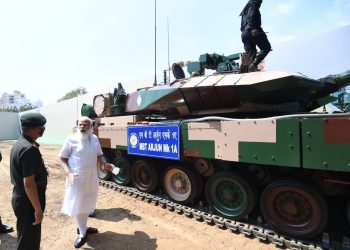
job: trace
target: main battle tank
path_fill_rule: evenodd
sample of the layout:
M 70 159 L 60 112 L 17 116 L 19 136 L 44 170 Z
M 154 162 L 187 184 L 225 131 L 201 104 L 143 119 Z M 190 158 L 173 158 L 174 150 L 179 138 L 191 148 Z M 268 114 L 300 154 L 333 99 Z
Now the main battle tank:
M 173 70 L 176 80 L 168 84 L 140 89 L 127 95 L 120 83 L 114 92 L 95 96 L 92 107 L 83 106 L 82 115 L 90 115 L 94 120 L 94 130 L 108 159 L 122 169 L 117 176 L 100 170 L 99 177 L 103 180 L 111 178 L 120 185 L 132 185 L 140 191 L 148 193 L 161 193 L 173 201 L 185 205 L 202 203 L 211 212 L 232 220 L 248 219 L 288 236 L 298 239 L 307 239 L 317 237 L 326 230 L 333 230 L 329 221 L 344 224 L 343 218 L 349 217 L 350 199 L 350 117 L 348 113 L 332 114 L 318 114 L 311 111 L 334 100 L 330 94 L 345 86 L 350 85 L 350 71 L 315 80 L 301 74 L 282 71 L 266 71 L 247 73 L 244 56 L 236 55 L 227 57 L 206 54 L 187 66 L 192 77 L 187 78 L 179 65 L 173 64 Z M 212 75 L 204 75 L 205 69 L 216 70 Z M 348 219 L 345 234 L 349 232 L 350 217 Z M 334 200 L 338 205 L 334 213 Z

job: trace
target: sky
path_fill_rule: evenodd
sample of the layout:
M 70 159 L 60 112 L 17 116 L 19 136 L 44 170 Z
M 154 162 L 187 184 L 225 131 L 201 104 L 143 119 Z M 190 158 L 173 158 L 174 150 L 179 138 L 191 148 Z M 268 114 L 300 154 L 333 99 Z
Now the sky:
M 152 86 L 154 80 L 155 64 L 155 0 L 0 0 L 0 95 L 5 92 L 10 93 L 17 89 L 33 101 L 40 99 L 44 105 L 52 104 L 72 90 L 82 87 L 91 92 L 116 87 L 118 82 L 122 83 L 127 92 L 135 91 L 137 87 Z M 163 71 L 174 62 L 198 60 L 200 54 L 215 53 L 228 55 L 244 51 L 240 36 L 240 19 L 239 15 L 247 0 L 216 0 L 156 0 L 157 16 L 157 81 L 161 83 Z M 350 0 L 264 0 L 260 10 L 262 14 L 262 25 L 272 45 L 299 38 L 313 35 L 348 25 L 350 25 Z

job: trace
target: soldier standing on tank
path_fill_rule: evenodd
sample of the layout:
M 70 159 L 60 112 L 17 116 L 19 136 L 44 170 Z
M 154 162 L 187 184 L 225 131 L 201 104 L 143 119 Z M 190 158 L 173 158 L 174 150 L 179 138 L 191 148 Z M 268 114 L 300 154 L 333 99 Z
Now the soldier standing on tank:
M 261 15 L 259 10 L 263 0 L 249 0 L 245 6 L 240 14 L 241 18 L 241 36 L 244 47 L 246 53 L 249 53 L 252 62 L 249 66 L 248 71 L 253 72 L 258 71 L 257 65 L 264 59 L 271 50 L 271 46 L 267 38 L 266 34 L 263 30 L 261 26 Z M 258 46 L 261 52 L 257 53 L 257 51 L 256 46 Z
M 17 219 L 17 237 L 18 241 L 17 250 L 39 250 L 41 238 L 41 223 L 43 219 L 43 214 L 45 207 L 45 194 L 46 190 L 48 173 L 45 166 L 39 148 L 39 144 L 35 141 L 44 134 L 45 128 L 46 118 L 39 113 L 30 112 L 22 115 L 20 119 L 22 131 L 22 135 L 12 148 L 10 158 L 10 164 L 11 182 L 13 185 L 12 206 Z
M 8 233 L 13 231 L 13 228 L 4 224 L 2 224 L 1 215 L 0 218 L 0 234 L 4 233 Z M 2 159 L 2 155 L 0 150 L 0 163 Z

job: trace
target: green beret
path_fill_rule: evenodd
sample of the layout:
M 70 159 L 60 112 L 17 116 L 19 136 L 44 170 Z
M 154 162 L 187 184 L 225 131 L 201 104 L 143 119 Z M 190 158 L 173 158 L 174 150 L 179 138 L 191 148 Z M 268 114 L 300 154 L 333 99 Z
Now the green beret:
M 33 128 L 43 126 L 46 122 L 46 118 L 42 115 L 40 113 L 30 112 L 28 113 L 22 114 L 20 118 L 21 126 L 26 127 L 31 127 Z

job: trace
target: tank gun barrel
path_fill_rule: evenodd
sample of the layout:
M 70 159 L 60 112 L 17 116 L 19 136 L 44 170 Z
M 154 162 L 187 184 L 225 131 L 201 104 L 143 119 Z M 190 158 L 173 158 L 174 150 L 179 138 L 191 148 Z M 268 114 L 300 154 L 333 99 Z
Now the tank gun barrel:
M 325 84 L 324 93 L 326 94 L 330 94 L 337 91 L 342 88 L 350 85 L 350 70 L 349 70 L 341 73 L 327 76 L 323 78 L 317 79 L 320 81 L 324 83 Z
M 350 85 L 350 70 L 343 72 L 339 74 L 334 75 L 336 83 L 338 87 L 338 89 L 345 87 L 349 85 Z
M 311 111 L 332 101 L 335 99 L 330 97 L 331 94 L 338 91 L 342 88 L 347 86 L 350 85 L 350 70 L 337 74 L 331 75 L 329 75 L 323 78 L 318 79 L 318 80 L 322 85 L 322 89 L 321 89 L 312 95 L 311 95 L 306 99 L 304 100 L 304 107 L 305 111 Z

